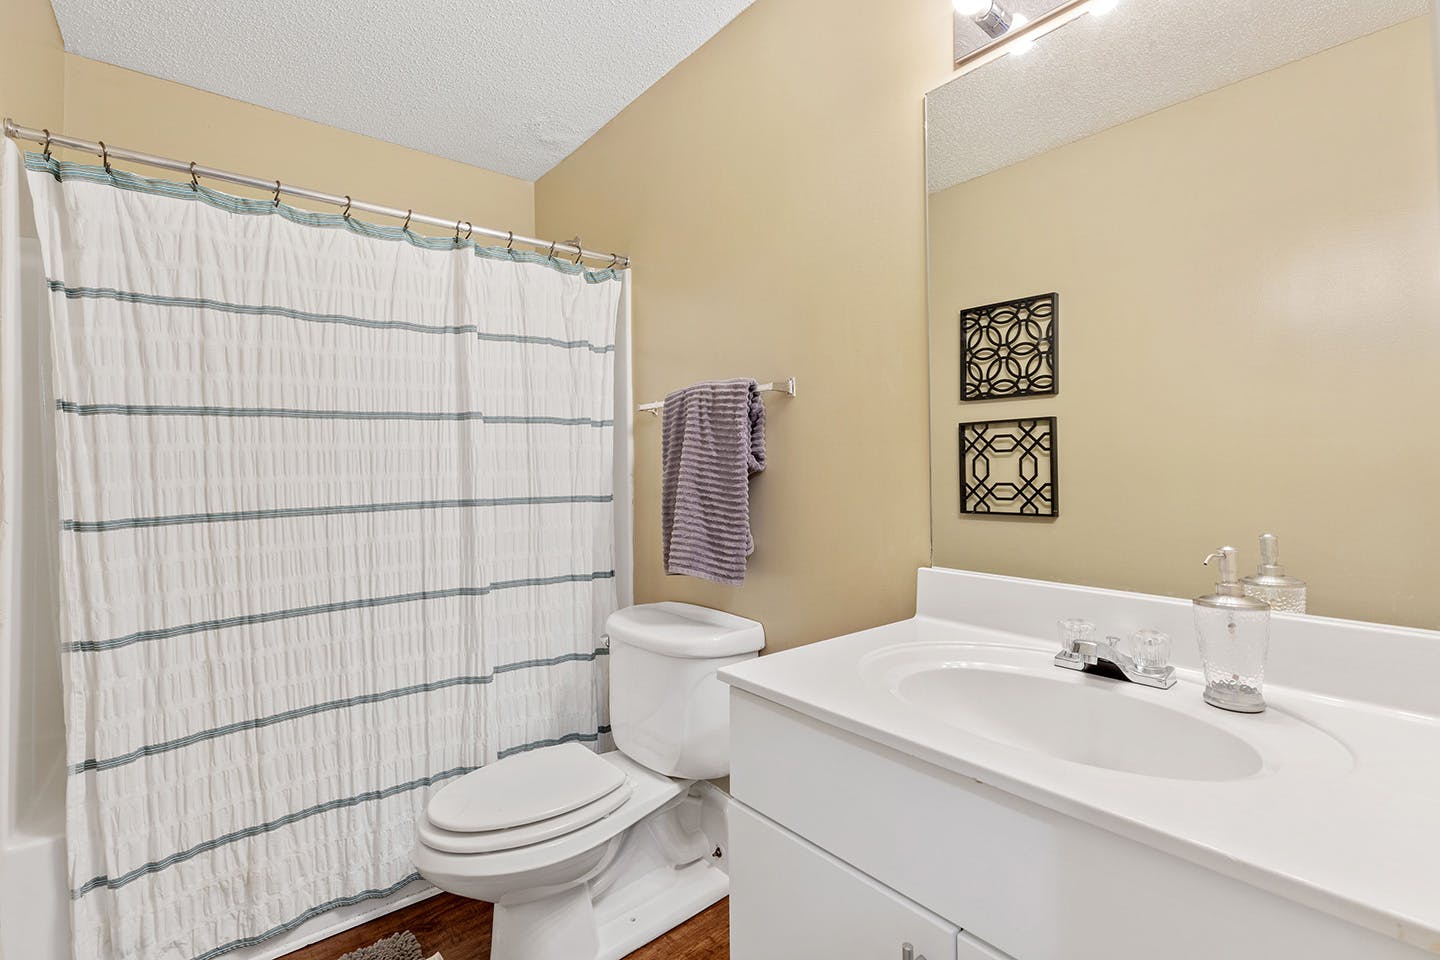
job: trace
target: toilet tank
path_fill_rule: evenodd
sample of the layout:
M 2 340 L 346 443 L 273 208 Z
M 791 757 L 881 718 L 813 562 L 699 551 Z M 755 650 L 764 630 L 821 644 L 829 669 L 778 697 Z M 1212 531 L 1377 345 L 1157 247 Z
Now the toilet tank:
M 675 602 L 636 605 L 617 611 L 606 621 L 610 644 L 610 708 L 612 733 L 616 747 L 630 758 L 659 773 L 682 779 L 712 779 L 729 774 L 730 745 L 728 688 L 715 676 L 720 668 L 757 656 L 764 643 L 763 627 L 758 622 L 697 605 Z

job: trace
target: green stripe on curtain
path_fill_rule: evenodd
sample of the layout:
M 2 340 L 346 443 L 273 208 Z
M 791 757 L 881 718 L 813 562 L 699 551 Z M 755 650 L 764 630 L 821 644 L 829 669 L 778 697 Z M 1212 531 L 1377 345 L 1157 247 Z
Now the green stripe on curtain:
M 314 312 L 267 304 L 244 304 L 199 297 L 174 296 L 97 287 L 68 286 L 62 280 L 46 280 L 50 290 L 73 300 L 101 299 L 127 303 L 205 310 L 241 315 L 282 317 L 310 322 L 344 324 L 374 329 L 395 330 L 432 334 L 470 334 L 482 340 L 589 350 L 596 353 L 614 352 L 614 344 L 595 344 L 587 340 L 564 340 L 557 338 L 481 331 L 473 324 L 451 325 L 429 325 L 402 321 L 370 319 L 340 314 Z
M 500 665 L 487 674 L 452 677 L 375 693 L 358 695 L 295 708 L 265 717 L 231 723 L 162 742 L 146 745 L 124 754 L 102 759 L 89 759 L 68 767 L 67 771 L 71 776 L 87 772 L 101 772 L 131 763 L 146 757 L 168 752 L 235 733 L 255 730 L 314 715 L 462 686 L 488 685 L 500 674 L 574 662 L 589 662 L 609 653 L 608 648 L 597 648 L 589 653 L 577 653 Z
M 56 408 L 62 412 L 82 416 L 178 416 L 201 417 L 310 419 L 372 421 L 474 421 L 491 424 L 528 424 L 596 427 L 610 427 L 615 424 L 613 419 L 600 420 L 584 417 L 524 416 L 489 415 L 479 411 L 353 411 L 297 408 L 235 407 L 187 405 L 79 403 L 62 399 L 56 401 Z
M 415 872 L 407 875 L 387 887 L 370 889 L 345 897 L 336 898 L 305 910 L 293 918 L 262 933 L 228 942 L 196 956 L 193 960 L 212 960 L 239 949 L 254 946 L 293 930 L 314 918 L 332 910 L 357 904 L 369 900 L 389 897 L 405 887 L 422 879 L 419 873 Z
M 397 595 L 334 602 L 260 613 L 231 616 L 169 627 L 147 630 L 104 640 L 71 642 L 62 645 L 62 651 L 70 653 L 88 653 L 108 651 L 140 643 L 217 630 L 359 609 L 461 597 L 477 597 L 512 589 L 611 579 L 616 573 L 612 570 L 502 581 L 487 585 L 420 591 Z
M 91 521 L 69 519 L 62 521 L 63 529 L 70 532 L 85 533 L 176 525 L 232 522 L 271 519 L 281 519 L 439 509 L 490 508 L 525 506 L 613 502 L 613 496 L 606 494 L 575 494 L 570 495 L 487 498 L 465 498 L 265 509 L 125 518 Z

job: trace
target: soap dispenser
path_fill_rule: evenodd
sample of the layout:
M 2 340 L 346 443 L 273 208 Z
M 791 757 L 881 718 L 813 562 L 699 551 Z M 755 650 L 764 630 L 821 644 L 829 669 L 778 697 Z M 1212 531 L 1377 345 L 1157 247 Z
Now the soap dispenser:
M 1270 607 L 1266 602 L 1246 596 L 1237 576 L 1236 551 L 1227 545 L 1206 557 L 1204 563 L 1219 560 L 1219 577 L 1214 593 L 1194 599 L 1194 618 L 1205 679 L 1204 701 L 1219 708 L 1244 713 L 1260 713 L 1266 708 L 1262 693 L 1264 670 L 1268 650 Z
M 1272 533 L 1260 536 L 1260 564 L 1256 575 L 1244 577 L 1241 582 L 1246 596 L 1269 604 L 1274 611 L 1289 613 L 1306 613 L 1306 584 L 1304 580 L 1286 575 L 1278 559 L 1278 540 Z

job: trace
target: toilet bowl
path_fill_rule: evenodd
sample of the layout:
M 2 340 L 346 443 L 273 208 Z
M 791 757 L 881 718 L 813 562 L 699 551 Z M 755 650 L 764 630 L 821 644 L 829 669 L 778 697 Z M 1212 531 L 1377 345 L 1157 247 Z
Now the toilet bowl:
M 495 904 L 491 956 L 496 960 L 617 960 L 722 898 L 729 889 L 723 858 L 727 797 L 705 780 L 729 773 L 728 699 L 715 674 L 723 666 L 756 656 L 764 641 L 762 627 L 753 621 L 690 604 L 664 603 L 625 608 L 609 618 L 612 728 L 617 749 L 599 755 L 578 744 L 566 743 L 511 756 L 462 777 L 436 792 L 418 821 L 413 861 L 422 876 L 445 891 Z

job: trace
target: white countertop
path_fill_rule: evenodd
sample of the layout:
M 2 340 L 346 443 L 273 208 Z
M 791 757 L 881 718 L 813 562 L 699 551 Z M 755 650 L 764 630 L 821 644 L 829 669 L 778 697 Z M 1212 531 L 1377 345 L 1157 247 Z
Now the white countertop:
M 990 740 L 909 705 L 860 667 L 866 657 L 896 645 L 943 643 L 999 644 L 1048 661 L 1056 646 L 1051 640 L 925 615 L 743 663 L 723 670 L 720 676 L 732 686 L 864 738 L 1417 947 L 1440 954 L 1440 716 L 1267 684 L 1268 711 L 1258 715 L 1229 714 L 1202 704 L 1199 671 L 1182 667 L 1177 686 L 1165 691 L 1086 676 L 1082 682 L 1116 684 L 1116 695 L 1146 697 L 1226 729 L 1257 745 L 1266 764 L 1261 773 L 1240 780 L 1206 781 L 1143 776 L 1067 761 Z M 1384 656 L 1383 645 L 1362 655 Z

